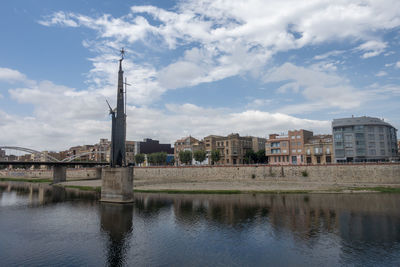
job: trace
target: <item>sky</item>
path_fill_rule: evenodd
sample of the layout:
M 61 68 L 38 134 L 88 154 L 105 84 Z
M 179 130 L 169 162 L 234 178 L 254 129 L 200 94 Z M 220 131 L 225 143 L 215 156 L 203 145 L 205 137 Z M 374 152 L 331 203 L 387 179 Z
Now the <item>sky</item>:
M 120 0 L 52 1 L 19 0 L 15 1 L 2 1 L 0 11 L 1 40 L 0 45 L 0 145 L 19 146 L 42 150 L 63 150 L 75 145 L 94 144 L 101 138 L 110 138 L 111 124 L 106 99 L 114 106 L 116 102 L 119 51 L 123 46 L 126 52 L 123 64 L 124 74 L 129 84 L 127 91 L 127 140 L 151 138 L 170 143 L 189 135 L 200 139 L 210 134 L 225 135 L 232 133 L 264 137 L 272 133 L 283 133 L 295 129 L 306 129 L 318 134 L 331 133 L 331 121 L 335 118 L 366 116 L 381 118 L 400 129 L 400 0 L 310 0 L 306 1 L 290 0 L 271 1 L 265 0 L 126 1 Z

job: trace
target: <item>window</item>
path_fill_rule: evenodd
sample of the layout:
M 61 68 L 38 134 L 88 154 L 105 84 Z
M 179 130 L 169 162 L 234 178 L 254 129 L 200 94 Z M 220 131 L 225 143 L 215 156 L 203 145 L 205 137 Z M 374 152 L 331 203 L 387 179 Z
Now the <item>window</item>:
M 346 156 L 354 156 L 354 150 L 346 150 L 345 152 Z
M 374 132 L 374 127 L 372 126 L 368 126 L 368 129 L 367 127 L 368 132 Z
M 368 139 L 372 140 L 375 139 L 375 135 L 373 134 L 368 134 Z
M 308 154 L 306 155 L 310 155 L 311 153 L 310 149 L 307 149 L 306 153 Z
M 383 149 L 382 150 L 381 148 L 380 153 L 383 157 L 385 154 L 385 150 Z
M 297 146 L 301 146 L 301 142 L 297 142 Z
M 300 153 L 303 151 L 300 149 L 298 149 L 297 152 Z
M 358 125 L 354 126 L 354 129 L 357 131 L 363 130 L 364 128 L 364 126 L 362 125 Z
M 292 149 L 292 153 L 296 153 L 296 149 Z
M 331 163 L 331 156 L 326 156 L 326 163 Z
M 287 150 L 284 150 L 281 152 L 286 153 L 287 153 Z
M 356 133 L 355 135 L 356 139 L 361 140 L 359 139 L 364 139 L 364 133 Z
M 302 137 L 299 135 L 297 135 L 296 138 L 299 139 Z
M 384 142 L 380 142 L 380 147 L 383 148 L 384 148 L 385 145 Z
M 291 136 L 291 139 L 295 139 L 295 136 Z
M 344 144 L 341 142 L 335 142 L 335 145 L 338 146 L 342 146 Z
M 286 147 L 287 145 L 287 143 L 286 142 L 282 142 L 282 147 Z
M 345 148 L 352 148 L 353 147 L 353 143 L 351 142 L 345 142 L 344 144 Z
M 383 134 L 379 134 L 379 140 L 384 140 L 384 135 Z
M 365 149 L 363 148 L 357 148 L 356 152 L 358 155 L 362 155 L 365 154 Z
M 338 141 L 342 140 L 342 134 L 335 134 L 334 137 L 334 139 Z
M 384 132 L 384 128 L 383 127 L 379 127 L 379 133 L 383 133 Z
M 376 145 L 375 142 L 369 142 L 368 145 L 369 148 L 375 148 Z
M 326 148 L 326 154 L 330 154 L 330 148 L 328 148 L 330 147 Z
M 349 134 L 351 135 L 347 134 L 345 135 L 344 136 L 344 141 L 348 142 L 352 142 L 353 140 L 353 135 Z
M 374 149 L 369 149 L 369 154 L 372 155 L 376 155 L 376 150 Z

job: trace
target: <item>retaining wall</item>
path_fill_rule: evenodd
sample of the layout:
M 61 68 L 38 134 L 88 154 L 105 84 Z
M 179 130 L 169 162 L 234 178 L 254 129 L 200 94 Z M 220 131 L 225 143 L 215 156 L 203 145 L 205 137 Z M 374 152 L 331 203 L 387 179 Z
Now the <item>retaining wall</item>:
M 15 169 L 13 170 L 0 170 L 0 177 L 21 178 L 32 178 L 49 179 L 53 179 L 53 170 L 31 170 Z M 96 168 L 71 168 L 67 170 L 66 176 L 67 175 L 67 180 L 95 179 L 97 179 Z
M 134 167 L 134 180 L 158 180 L 162 180 L 166 182 L 183 181 L 209 180 L 216 181 L 245 180 L 256 180 L 277 181 L 300 182 L 342 183 L 358 183 L 356 182 L 383 184 L 400 184 L 400 164 L 396 163 L 386 164 L 357 164 L 341 165 L 337 164 L 327 165 L 297 165 L 293 166 L 259 165 L 235 166 L 199 166 L 177 167 Z

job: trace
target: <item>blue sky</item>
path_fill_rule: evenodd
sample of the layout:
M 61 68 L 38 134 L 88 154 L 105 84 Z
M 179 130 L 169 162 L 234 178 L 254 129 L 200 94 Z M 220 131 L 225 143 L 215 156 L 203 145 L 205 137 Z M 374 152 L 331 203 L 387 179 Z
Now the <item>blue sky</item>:
M 127 51 L 124 63 L 125 75 L 131 85 L 128 89 L 128 140 L 139 140 L 150 137 L 169 143 L 188 134 L 200 138 L 210 134 L 226 135 L 233 132 L 264 137 L 271 133 L 303 128 L 319 133 L 329 133 L 331 120 L 335 118 L 366 115 L 382 118 L 399 128 L 400 79 L 400 2 L 387 0 L 377 1 L 331 1 L 323 0 L 301 1 L 221 1 L 22 1 L 2 2 L 0 12 L 1 37 L 0 48 L 0 144 L 25 146 L 42 150 L 61 150 L 73 145 L 96 143 L 99 139 L 110 137 L 110 123 L 105 98 L 115 105 L 119 49 L 123 46 Z

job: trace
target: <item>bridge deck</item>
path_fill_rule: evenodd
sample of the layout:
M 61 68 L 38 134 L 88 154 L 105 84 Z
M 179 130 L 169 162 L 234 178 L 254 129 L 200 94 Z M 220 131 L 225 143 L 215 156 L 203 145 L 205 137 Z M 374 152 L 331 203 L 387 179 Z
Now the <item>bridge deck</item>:
M 0 161 L 0 165 L 19 165 L 30 166 L 35 165 L 35 166 L 39 165 L 56 166 L 105 166 L 109 165 L 109 162 L 53 162 L 45 161 L 47 162 L 29 161 L 23 161 L 25 162 L 19 161 Z

